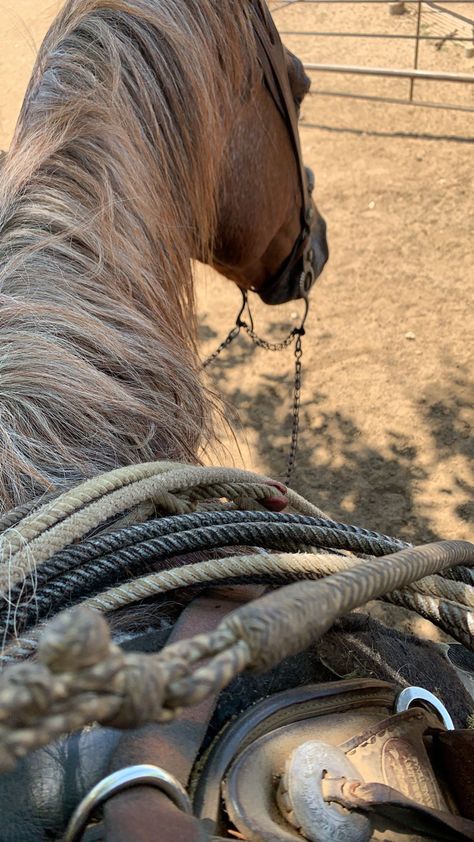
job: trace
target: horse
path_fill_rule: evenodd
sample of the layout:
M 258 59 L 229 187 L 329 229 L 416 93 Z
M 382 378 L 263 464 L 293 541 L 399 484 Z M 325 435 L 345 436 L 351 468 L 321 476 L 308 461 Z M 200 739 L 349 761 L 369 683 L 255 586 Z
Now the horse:
M 243 288 L 253 288 L 270 303 L 300 296 L 300 268 L 282 272 L 302 229 L 301 177 L 292 139 L 261 74 L 252 22 L 259 5 L 245 2 L 108 2 L 68 2 L 48 33 L 38 55 L 10 148 L 2 164 L 0 192 L 0 289 L 1 431 L 0 505 L 4 511 L 47 491 L 62 491 L 72 483 L 118 466 L 160 458 L 194 461 L 212 437 L 211 396 L 202 386 L 196 343 L 196 322 L 191 259 L 209 262 Z M 307 235 L 314 278 L 320 273 L 327 257 L 324 221 L 313 204 Z M 297 108 L 310 84 L 299 61 L 287 51 L 284 56 L 288 90 Z
M 0 481 L 5 637 L 31 627 L 31 613 L 47 617 L 76 592 L 98 604 L 111 551 L 125 560 L 126 576 L 157 568 L 157 541 L 173 538 L 163 559 L 212 566 L 216 553 L 200 556 L 199 530 L 213 530 L 215 548 L 238 544 L 237 534 L 256 547 L 301 549 L 315 542 L 321 529 L 329 529 L 332 541 L 346 531 L 350 547 L 362 553 L 411 552 L 399 542 L 321 520 L 321 513 L 269 479 L 199 467 L 199 455 L 212 439 L 213 398 L 202 385 L 198 355 L 191 260 L 207 261 L 245 291 L 252 290 L 270 305 L 308 295 L 328 256 L 324 221 L 312 199 L 313 177 L 302 165 L 296 115 L 310 84 L 298 59 L 283 48 L 262 0 L 69 0 L 49 31 L 37 59 L 10 150 L 2 161 L 0 187 Z M 256 736 L 269 715 L 261 700 L 279 698 L 272 716 L 291 709 L 290 722 L 299 720 L 298 705 L 325 708 L 324 698 L 342 711 L 374 706 L 388 717 L 394 700 L 393 679 L 419 676 L 446 700 L 456 687 L 454 717 L 463 723 L 470 706 L 465 688 L 436 649 L 409 636 L 399 636 L 361 614 L 344 617 L 318 648 L 303 645 L 281 664 L 269 664 L 264 676 L 241 675 L 202 715 L 167 726 L 158 740 L 155 725 L 131 733 L 132 755 L 141 765 L 132 795 L 109 789 L 110 806 L 119 806 L 105 837 L 112 840 L 162 838 L 202 839 L 246 826 L 250 838 L 266 839 L 273 830 L 251 828 L 234 795 L 225 801 L 230 820 L 207 829 L 191 815 L 189 796 L 174 773 L 142 763 L 168 746 L 170 762 L 188 776 L 189 744 L 199 732 L 199 766 L 207 773 L 194 781 L 196 804 L 207 802 L 210 790 L 199 783 L 213 775 L 215 736 L 239 743 L 250 738 L 238 716 L 247 709 Z M 120 716 L 97 716 L 91 718 L 112 727 L 85 729 L 34 754 L 0 777 L 1 839 L 61 839 L 79 801 L 115 764 L 130 756 L 130 740 L 119 735 Z M 229 560 L 225 550 L 225 581 L 252 583 L 251 590 L 209 591 L 192 602 L 181 590 L 176 600 L 140 598 L 141 613 L 114 604 L 115 630 L 123 650 L 159 650 L 171 633 L 176 641 L 210 629 L 230 608 L 261 594 L 261 585 L 311 574 L 315 561 L 281 559 L 281 572 L 261 573 L 267 557 L 258 553 L 245 577 L 246 555 Z M 53 643 L 39 645 L 40 664 L 13 666 L 1 688 L 0 759 L 5 769 L 5 698 L 30 675 L 35 703 L 42 704 L 58 691 L 61 711 L 52 715 L 53 728 L 74 732 L 82 723 L 82 703 L 64 720 L 66 689 L 47 667 L 60 661 L 65 640 L 96 683 L 101 669 L 91 651 L 96 615 L 79 616 L 83 639 L 78 643 L 60 617 Z M 137 697 L 144 716 L 161 697 L 156 676 Z M 105 640 L 98 648 L 115 665 L 107 677 L 111 690 L 123 656 Z M 428 818 L 446 833 L 469 832 L 468 827 L 434 814 Z M 130 547 L 131 535 L 153 543 L 153 559 Z M 367 680 L 345 683 L 356 657 Z M 288 818 L 290 777 L 277 798 Z M 242 500 L 258 501 L 268 512 L 241 512 Z M 341 543 L 331 565 L 353 564 Z M 216 497 L 232 500 L 234 509 L 214 512 Z M 300 515 L 276 515 L 290 498 Z M 102 838 L 104 830 L 91 825 L 84 839 Z M 132 672 L 139 687 L 139 657 L 131 655 Z M 302 838 L 285 818 L 285 838 Z M 422 717 L 419 711 L 404 715 L 411 728 Z M 18 724 L 25 694 L 9 717 Z M 35 705 L 28 703 L 23 738 Z

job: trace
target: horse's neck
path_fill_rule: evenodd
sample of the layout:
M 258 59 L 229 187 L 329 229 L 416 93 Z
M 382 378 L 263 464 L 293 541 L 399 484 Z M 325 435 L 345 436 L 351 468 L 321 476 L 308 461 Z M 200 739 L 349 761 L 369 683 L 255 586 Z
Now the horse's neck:
M 30 88 L 15 141 L 3 168 L 2 182 L 0 262 L 1 313 L 0 360 L 2 383 L 0 501 L 6 509 L 50 488 L 63 488 L 71 482 L 120 465 L 160 458 L 193 459 L 208 421 L 208 404 L 200 382 L 194 340 L 195 318 L 190 264 L 190 222 L 180 210 L 183 197 L 167 145 L 151 100 L 158 92 L 140 88 L 140 79 L 153 86 L 133 39 L 127 59 L 115 51 L 128 48 L 100 25 L 103 55 L 81 43 L 84 34 L 79 24 L 75 35 L 68 34 L 69 52 L 55 48 L 40 57 L 45 73 Z M 182 169 L 190 172 L 188 159 L 183 154 Z M 136 83 L 130 90 L 133 63 Z
M 200 441 L 209 431 L 209 404 L 200 382 L 195 343 L 194 302 L 189 260 L 193 253 L 205 257 L 212 241 L 222 153 L 235 103 L 248 80 L 250 63 L 249 21 L 231 0 L 223 0 L 217 16 L 213 0 L 127 0 L 104 7 L 99 0 L 71 0 L 57 19 L 42 48 L 25 100 L 11 150 L 3 165 L 0 192 L 0 287 L 2 294 L 0 357 L 2 381 L 0 500 L 4 509 L 44 491 L 122 464 L 159 458 L 194 459 Z M 225 67 L 220 59 L 226 44 Z

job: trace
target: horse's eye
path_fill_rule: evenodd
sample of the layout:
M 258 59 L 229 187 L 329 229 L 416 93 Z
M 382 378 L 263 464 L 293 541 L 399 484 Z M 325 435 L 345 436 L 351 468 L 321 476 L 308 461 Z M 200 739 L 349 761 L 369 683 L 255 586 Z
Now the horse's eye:
M 287 57 L 288 75 L 296 107 L 299 112 L 302 103 L 311 86 L 311 81 L 304 69 L 302 62 L 292 53 L 288 50 L 286 50 Z

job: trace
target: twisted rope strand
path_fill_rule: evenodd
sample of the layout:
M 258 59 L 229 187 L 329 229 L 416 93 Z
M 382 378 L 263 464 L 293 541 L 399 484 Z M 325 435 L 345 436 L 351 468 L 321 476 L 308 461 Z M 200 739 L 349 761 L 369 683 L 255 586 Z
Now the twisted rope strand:
M 49 580 L 99 558 L 108 555 L 121 549 L 163 536 L 201 527 L 243 523 L 297 523 L 309 526 L 320 526 L 358 535 L 374 541 L 367 541 L 362 552 L 373 553 L 374 542 L 378 542 L 382 552 L 387 553 L 410 545 L 406 542 L 359 527 L 342 523 L 325 518 L 319 518 L 283 513 L 227 510 L 223 511 L 202 512 L 161 518 L 130 526 L 85 540 L 78 544 L 74 544 L 55 554 L 37 567 L 35 581 L 36 589 Z M 24 586 L 22 581 L 10 589 L 11 602 L 16 602 Z
M 228 546 L 255 545 L 268 549 L 280 549 L 296 550 L 313 545 L 381 555 L 399 548 L 400 543 L 345 525 L 326 526 L 327 521 L 284 515 L 273 515 L 263 521 L 258 512 L 243 521 L 241 514 L 228 512 L 222 518 L 209 514 L 191 519 L 177 518 L 172 528 L 179 529 L 179 523 L 214 522 L 214 525 L 165 534 L 119 550 L 84 563 L 84 546 L 62 554 L 61 566 L 66 556 L 67 570 L 62 574 L 43 583 L 45 568 L 47 572 L 58 565 L 58 556 L 54 557 L 36 572 L 34 587 L 34 600 L 30 595 L 33 588 L 23 590 L 21 583 L 10 592 L 9 604 L 0 614 L 0 621 L 3 621 L 5 638 L 19 629 L 26 629 L 40 620 L 56 611 L 106 587 L 165 563 L 168 558 L 198 550 Z M 89 543 L 85 550 L 94 555 L 98 547 L 118 545 L 114 535 Z M 163 534 L 163 522 L 157 521 L 140 529 L 141 534 Z M 134 537 L 137 530 L 126 530 L 120 541 L 128 543 L 131 532 Z M 11 610 L 16 594 L 19 598 L 15 610 Z M 74 567 L 70 568 L 71 555 Z
M 445 541 L 420 547 L 408 548 L 383 558 L 360 561 L 350 569 L 331 576 L 319 582 L 306 582 L 290 585 L 240 609 L 224 621 L 224 626 L 233 629 L 237 638 L 248 641 L 252 654 L 252 664 L 255 669 L 267 669 L 273 666 L 276 658 L 280 660 L 305 649 L 327 629 L 335 617 L 391 592 L 405 587 L 412 582 L 459 564 L 474 565 L 474 544 L 462 541 Z M 319 607 L 319 614 L 315 616 L 314 605 Z M 292 625 L 288 626 L 288 617 L 292 617 Z
M 224 469 L 209 469 L 186 466 L 141 479 L 126 487 L 119 487 L 98 500 L 68 514 L 66 518 L 54 521 L 53 510 L 58 509 L 61 498 L 51 504 L 50 511 L 41 515 L 42 508 L 38 514 L 39 522 L 47 521 L 48 525 L 42 530 L 34 526 L 35 514 L 30 516 L 11 532 L 3 533 L 0 546 L 3 562 L 0 572 L 0 589 L 24 576 L 32 559 L 35 565 L 39 565 L 51 555 L 78 540 L 93 529 L 113 516 L 147 500 L 153 500 L 157 507 L 176 515 L 193 509 L 189 500 L 194 488 L 199 496 L 200 488 L 207 484 L 211 489 L 217 485 L 229 499 L 237 499 L 243 491 L 259 499 L 280 497 L 282 503 L 287 503 L 281 492 L 265 478 L 257 478 L 248 472 Z M 184 492 L 184 499 L 179 498 Z
M 122 468 L 91 480 L 47 503 L 44 498 L 0 518 L 0 588 L 14 583 L 7 606 L 0 615 L 8 632 L 24 621 L 27 626 L 63 605 L 66 599 L 87 601 L 45 627 L 38 645 L 38 627 L 8 647 L 3 660 L 38 651 L 39 663 L 25 663 L 6 669 L 0 678 L 0 768 L 12 768 L 16 758 L 63 733 L 94 720 L 119 727 L 171 719 L 179 708 L 199 701 L 228 684 L 242 669 L 265 669 L 312 644 L 342 614 L 378 596 L 409 607 L 436 622 L 468 646 L 473 647 L 474 547 L 464 542 L 448 542 L 416 548 L 369 531 L 328 520 L 320 510 L 272 480 L 242 471 L 159 462 Z M 198 587 L 210 582 L 250 581 L 294 583 L 232 613 L 214 632 L 169 646 L 156 656 L 126 655 L 113 644 L 100 613 L 179 588 Z M 120 584 L 121 579 L 189 551 L 244 543 L 276 549 L 318 546 L 337 552 L 236 556 L 191 565 L 175 563 L 175 567 Z M 269 508 L 280 509 L 288 500 L 301 517 L 258 512 L 205 512 L 190 514 L 195 507 L 215 507 L 215 498 L 257 501 Z M 177 514 L 132 527 L 116 528 L 131 518 L 146 519 L 156 511 Z M 362 560 L 341 554 L 348 551 L 373 556 Z M 74 544 L 97 530 L 107 531 L 78 545 Z M 112 582 L 116 587 L 98 592 Z
M 224 619 L 213 633 L 170 645 L 157 655 L 132 655 L 124 653 L 111 643 L 107 626 L 98 613 L 82 608 L 61 614 L 46 628 L 38 649 L 39 663 L 18 665 L 7 669 L 0 678 L 0 769 L 12 768 L 16 758 L 66 732 L 92 720 L 119 727 L 136 726 L 148 721 L 167 721 L 176 709 L 193 703 L 222 688 L 244 669 L 267 669 L 289 656 L 305 649 L 325 632 L 339 616 L 373 599 L 405 587 L 425 575 L 433 575 L 457 564 L 474 565 L 474 544 L 453 541 L 406 549 L 384 558 L 359 561 L 355 566 L 318 582 L 310 581 L 290 585 L 240 608 Z
M 54 500 L 58 495 L 54 493 L 46 493 L 39 497 L 27 502 L 7 512 L 0 516 L 0 534 L 12 528 L 25 519 L 33 512 L 37 511 L 38 509 Z
M 186 587 L 192 587 L 224 582 L 230 584 L 238 580 L 248 582 L 252 577 L 261 576 L 263 581 L 291 581 L 300 577 L 324 575 L 328 568 L 325 559 L 332 556 L 326 554 L 317 556 L 313 554 L 287 554 L 269 555 L 253 554 L 247 556 L 241 555 L 190 564 L 166 570 L 130 581 L 81 602 L 81 607 L 92 608 L 104 614 L 127 606 L 141 600 Z M 5 647 L 0 657 L 0 665 L 4 667 L 23 659 L 30 657 L 36 653 L 39 637 L 47 624 L 43 622 Z
M 389 601 L 414 611 L 433 622 L 468 648 L 473 650 L 474 632 L 474 614 L 471 607 L 441 597 L 423 593 L 417 593 L 407 589 L 395 590 L 389 595 Z
M 9 553 L 13 553 L 33 539 L 88 503 L 98 499 L 118 488 L 132 484 L 143 478 L 174 469 L 175 464 L 170 462 L 154 462 L 124 467 L 100 475 L 73 488 L 57 497 L 53 503 L 47 503 L 32 515 L 24 519 L 20 529 L 15 529 L 15 535 L 8 536 Z

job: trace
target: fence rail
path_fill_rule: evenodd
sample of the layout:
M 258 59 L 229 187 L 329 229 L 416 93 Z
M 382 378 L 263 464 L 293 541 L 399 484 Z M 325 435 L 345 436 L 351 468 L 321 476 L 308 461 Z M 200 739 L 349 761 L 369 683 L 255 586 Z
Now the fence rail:
M 474 73 L 452 73 L 420 69 L 420 45 L 424 42 L 435 42 L 441 46 L 448 41 L 465 45 L 467 57 L 474 52 L 474 20 L 446 6 L 468 5 L 466 0 L 443 0 L 443 5 L 431 0 L 402 0 L 404 6 L 409 4 L 416 6 L 414 33 L 300 30 L 279 29 L 283 36 L 380 40 L 396 41 L 413 43 L 412 67 L 406 68 L 331 64 L 308 61 L 304 63 L 307 71 L 327 74 L 406 79 L 410 82 L 408 95 L 404 97 L 391 96 L 336 90 L 312 89 L 312 94 L 318 96 L 330 96 L 375 102 L 409 105 L 474 113 L 474 106 L 465 103 L 438 102 L 414 97 L 415 83 L 419 81 L 438 83 L 455 83 L 474 86 Z M 365 6 L 369 4 L 394 5 L 394 0 L 282 0 L 271 7 L 274 12 L 290 7 L 313 5 L 349 4 L 353 6 Z M 427 34 L 421 30 L 423 15 L 428 15 L 432 23 L 435 15 L 436 28 L 446 29 L 448 20 L 457 24 L 456 29 L 439 34 Z
M 445 73 L 433 71 L 427 71 L 416 69 L 405 69 L 368 67 L 345 65 L 328 65 L 308 62 L 304 64 L 306 69 L 312 71 L 347 74 L 397 78 L 420 79 L 433 81 L 465 83 L 474 83 L 474 74 L 459 74 Z

